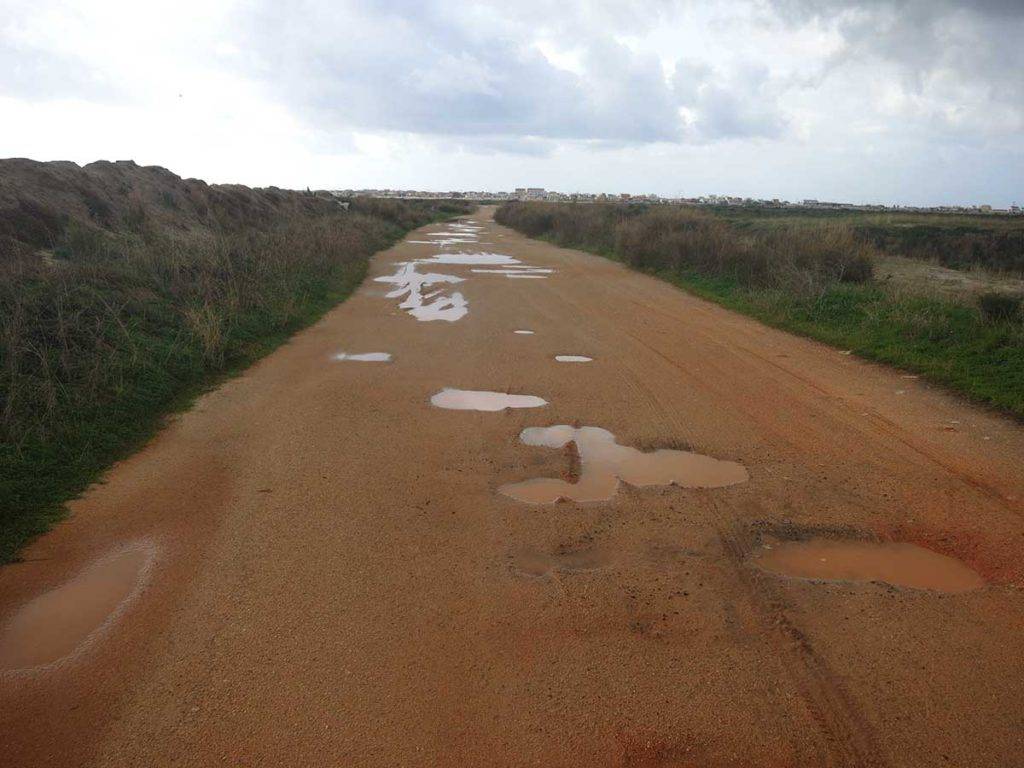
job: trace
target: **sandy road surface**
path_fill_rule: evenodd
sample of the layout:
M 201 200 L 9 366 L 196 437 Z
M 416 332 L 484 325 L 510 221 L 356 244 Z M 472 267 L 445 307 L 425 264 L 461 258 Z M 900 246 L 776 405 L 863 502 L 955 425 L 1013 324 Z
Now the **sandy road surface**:
M 446 264 L 435 271 L 467 278 L 454 287 L 469 303 L 460 321 L 419 322 L 383 295 L 391 286 L 368 281 L 352 299 L 239 378 L 205 397 L 73 507 L 73 518 L 26 550 L 26 562 L 0 570 L 0 617 L 120 544 L 141 541 L 156 554 L 144 585 L 116 621 L 68 661 L 46 670 L 0 676 L 0 739 L 4 766 L 396 766 L 400 765 L 689 766 L 1024 766 L 1024 430 L 910 379 L 759 325 L 605 260 L 531 241 L 491 223 L 483 210 L 481 244 L 452 246 L 507 254 L 558 271 L 546 279 L 517 279 Z M 496 492 L 505 483 L 569 472 L 570 454 L 518 443 L 521 428 L 556 424 L 603 426 L 625 446 L 680 447 L 745 465 L 749 482 L 715 490 L 623 487 L 610 502 L 531 507 Z M 916 542 L 956 557 L 985 577 L 987 587 L 957 595 L 897 589 L 878 583 L 820 583 L 772 576 L 750 563 L 766 542 L 809 533 Z M 433 408 L 428 399 L 445 386 L 542 396 L 547 407 L 484 413 Z M 374 259 L 373 276 L 392 274 L 394 262 L 436 254 L 430 245 L 404 243 Z M 332 361 L 340 353 L 391 352 L 391 363 Z M 590 355 L 592 363 L 556 363 L 556 354 Z

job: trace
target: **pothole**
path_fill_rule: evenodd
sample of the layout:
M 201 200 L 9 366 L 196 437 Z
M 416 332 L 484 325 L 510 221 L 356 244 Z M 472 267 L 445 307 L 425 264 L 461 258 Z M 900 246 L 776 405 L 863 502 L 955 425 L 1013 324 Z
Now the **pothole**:
M 911 543 L 878 543 L 866 541 L 845 541 L 825 539 L 768 544 L 751 560 L 760 568 L 775 574 L 811 580 L 862 582 L 884 582 L 896 586 L 950 593 L 962 593 L 982 587 L 985 583 L 982 577 L 959 560 Z
M 472 410 L 492 412 L 503 410 L 507 408 L 533 408 L 547 405 L 547 401 L 539 397 L 530 395 L 520 395 L 488 391 L 472 391 L 449 388 L 445 388 L 431 397 L 431 402 L 434 406 L 446 409 L 461 410 Z
M 691 488 L 719 488 L 745 482 L 750 478 L 742 464 L 717 459 L 692 452 L 664 449 L 646 453 L 631 447 L 619 445 L 610 431 L 596 427 L 575 428 L 567 424 L 543 428 L 527 428 L 520 433 L 520 440 L 523 444 L 558 449 L 574 443 L 579 459 L 578 479 L 574 482 L 553 478 L 537 478 L 500 486 L 499 492 L 524 503 L 549 504 L 564 500 L 583 502 L 608 500 L 615 494 L 621 481 L 634 486 L 669 485 Z
M 118 616 L 141 587 L 154 557 L 154 548 L 147 543 L 127 547 L 88 566 L 68 582 L 35 598 L 15 613 L 0 631 L 0 669 L 9 671 L 39 667 L 59 661 L 75 652 Z

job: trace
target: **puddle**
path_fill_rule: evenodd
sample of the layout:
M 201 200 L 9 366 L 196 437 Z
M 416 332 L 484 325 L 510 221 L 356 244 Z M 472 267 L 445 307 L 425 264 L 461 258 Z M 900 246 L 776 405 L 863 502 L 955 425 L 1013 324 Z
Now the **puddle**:
M 516 272 L 506 277 L 542 277 L 546 275 L 532 273 L 536 268 L 521 264 L 516 258 L 503 254 L 481 252 L 477 253 L 441 253 L 429 258 L 397 263 L 395 274 L 377 277 L 374 281 L 392 284 L 396 287 L 385 295 L 389 298 L 404 298 L 399 307 L 420 320 L 425 321 L 442 320 L 452 322 L 460 319 L 468 313 L 468 302 L 460 292 L 444 293 L 440 289 L 427 293 L 423 291 L 433 286 L 463 282 L 464 278 L 454 275 L 431 272 L 418 272 L 418 265 L 495 266 L 510 270 L 524 269 L 526 273 Z
M 517 395 L 498 392 L 482 391 L 473 391 L 445 388 L 431 397 L 431 404 L 441 408 L 459 410 L 470 410 L 494 412 L 510 408 L 533 408 L 547 405 L 547 401 L 539 397 L 527 395 Z
M 469 239 L 462 237 L 450 237 L 433 240 L 407 240 L 406 243 L 419 244 L 425 244 L 442 247 L 446 247 L 450 245 L 467 244 L 479 244 L 476 238 Z
M 519 329 L 521 330 L 515 330 L 514 332 L 515 334 L 524 335 L 534 335 L 535 332 L 531 330 Z
M 500 269 L 502 268 L 488 269 L 480 268 L 471 270 L 471 272 L 476 273 L 498 274 L 512 276 L 541 276 L 553 273 L 554 269 L 527 267 L 520 269 L 509 268 Z
M 555 360 L 559 362 L 563 362 L 580 363 L 591 362 L 594 358 L 580 355 L 556 355 Z
M 460 292 L 454 292 L 450 295 L 444 295 L 439 291 L 424 294 L 424 288 L 439 284 L 450 284 L 463 282 L 463 278 L 457 276 L 437 273 L 420 273 L 416 271 L 416 262 L 407 262 L 398 264 L 396 274 L 376 278 L 376 282 L 390 283 L 397 287 L 385 295 L 389 298 L 406 297 L 398 306 L 421 321 L 443 320 L 453 322 L 464 316 L 468 311 L 468 303 Z
M 880 543 L 815 539 L 808 541 L 777 544 L 756 557 L 755 562 L 761 568 L 776 574 L 814 580 L 869 582 L 879 581 L 897 586 L 951 593 L 960 593 L 979 588 L 986 583 L 978 574 L 956 559 L 913 544 L 905 543 Z
M 346 360 L 350 361 L 373 362 L 386 362 L 392 359 L 391 354 L 386 352 L 373 352 L 369 353 L 350 354 L 348 353 L 338 353 L 333 356 L 333 360 L 340 361 Z
M 512 554 L 510 566 L 516 572 L 536 578 L 541 578 L 553 572 L 581 572 L 597 570 L 611 565 L 612 561 L 606 554 L 591 550 L 587 550 L 558 553 L 543 552 L 532 548 L 524 548 Z
M 750 478 L 746 469 L 738 463 L 720 460 L 687 451 L 662 449 L 646 453 L 634 448 L 617 444 L 614 435 L 605 429 L 594 427 L 573 428 L 567 424 L 543 428 L 526 428 L 519 434 L 522 444 L 557 449 L 574 442 L 579 458 L 579 479 L 573 483 L 554 478 L 537 478 L 501 486 L 498 492 L 523 502 L 537 504 L 548 504 L 563 500 L 582 502 L 609 500 L 615 494 L 621 481 L 634 486 L 669 485 L 691 488 L 719 488 L 745 482 Z
M 477 239 L 474 233 L 467 231 L 452 230 L 450 231 L 443 231 L 428 233 L 425 234 L 426 237 L 435 238 L 446 238 L 453 237 L 466 238 L 471 241 Z
M 118 617 L 141 587 L 155 552 L 150 545 L 134 545 L 94 562 L 65 584 L 43 594 L 22 607 L 0 630 L 0 669 L 7 671 L 35 668 L 57 662 L 84 646 L 93 636 Z
M 476 266 L 495 265 L 499 266 L 504 265 L 510 266 L 520 264 L 519 260 L 504 254 L 481 252 L 479 253 L 441 253 L 420 262 L 426 264 L 471 265 Z

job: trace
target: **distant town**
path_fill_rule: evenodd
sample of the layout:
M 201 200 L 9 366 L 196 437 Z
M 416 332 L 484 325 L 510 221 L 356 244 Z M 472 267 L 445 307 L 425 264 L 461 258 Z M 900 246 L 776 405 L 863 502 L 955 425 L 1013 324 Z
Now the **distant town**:
M 459 191 L 439 192 L 387 189 L 331 190 L 336 197 L 365 197 L 419 199 L 465 199 L 486 202 L 501 202 L 510 200 L 585 203 L 600 203 L 611 202 L 645 204 L 668 204 L 702 206 L 725 206 L 771 208 L 809 208 L 874 212 L 890 211 L 998 215 L 1023 215 L 1024 209 L 1015 204 L 1003 209 L 984 204 L 969 206 L 935 206 L 931 207 L 875 204 L 858 204 L 807 199 L 794 201 L 714 195 L 689 198 L 685 197 L 664 197 L 654 194 L 643 195 L 621 194 L 564 193 L 537 187 L 524 187 L 509 191 Z

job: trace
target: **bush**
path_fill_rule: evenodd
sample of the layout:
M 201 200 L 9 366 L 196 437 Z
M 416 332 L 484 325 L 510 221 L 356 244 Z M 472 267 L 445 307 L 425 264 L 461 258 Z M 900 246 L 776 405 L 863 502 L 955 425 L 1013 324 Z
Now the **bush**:
M 1002 321 L 1015 319 L 1021 316 L 1024 303 L 1024 297 L 1019 295 L 996 292 L 985 292 L 978 297 L 978 306 L 983 317 L 990 322 Z

